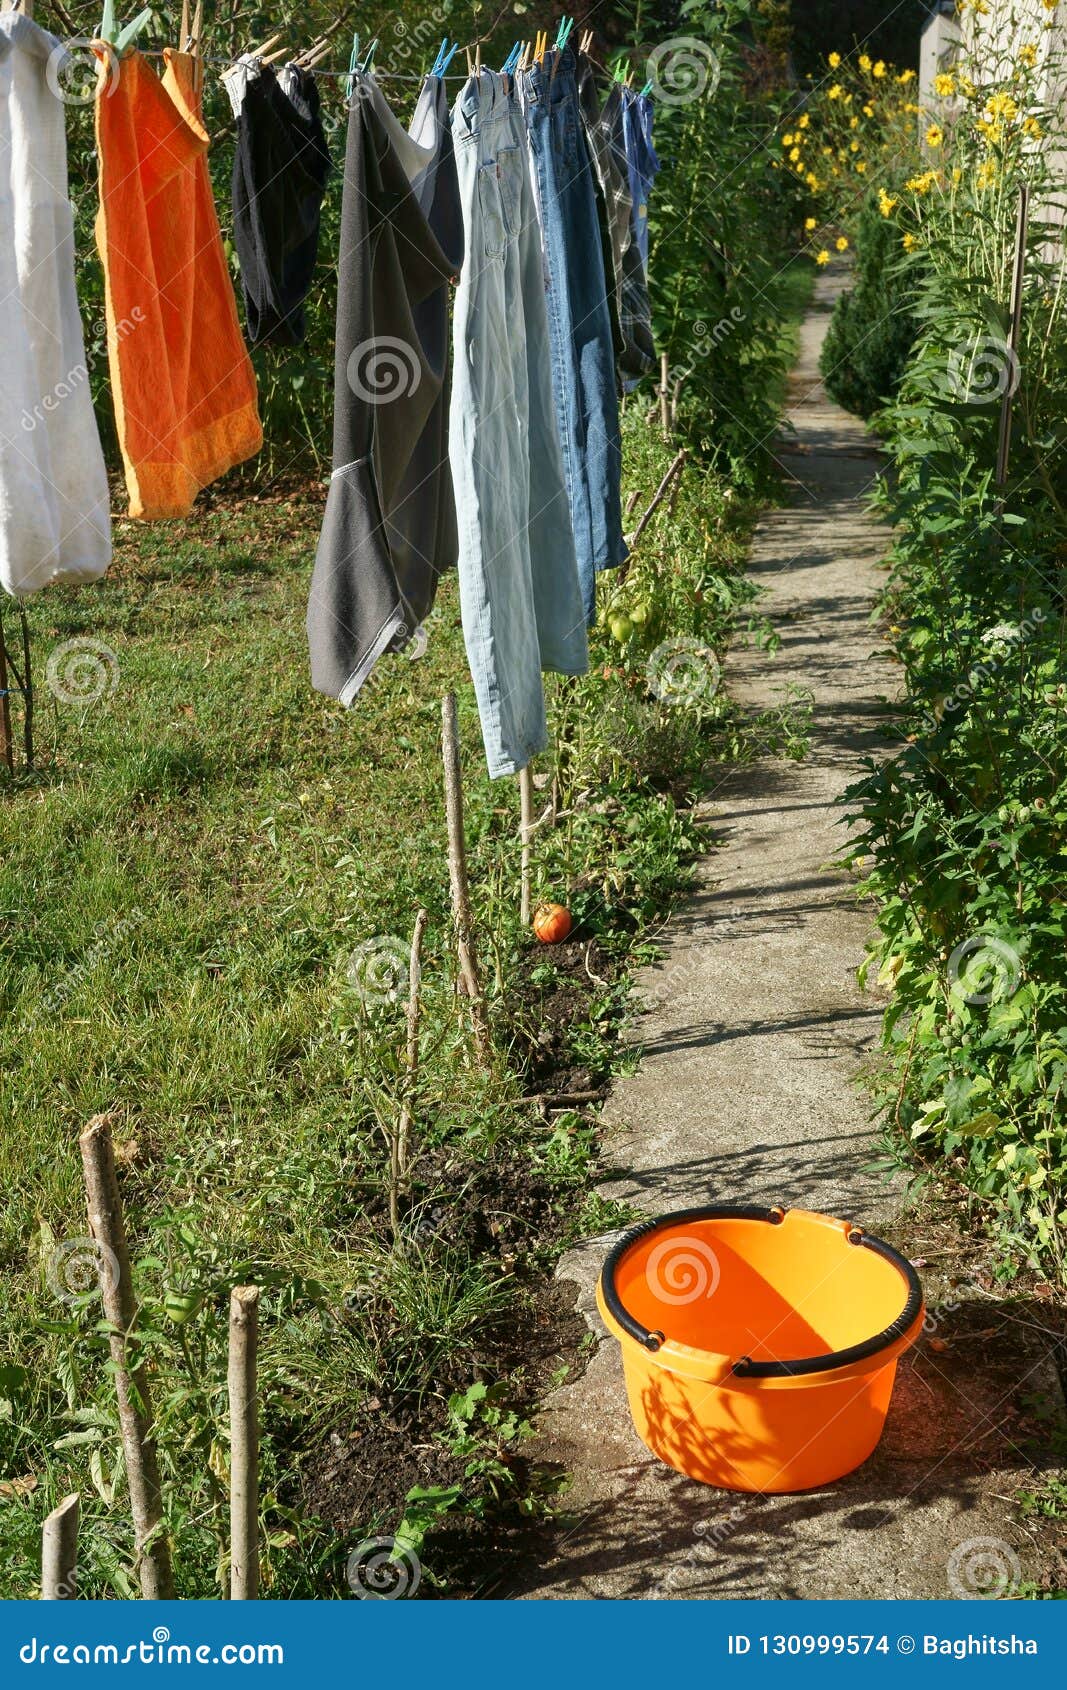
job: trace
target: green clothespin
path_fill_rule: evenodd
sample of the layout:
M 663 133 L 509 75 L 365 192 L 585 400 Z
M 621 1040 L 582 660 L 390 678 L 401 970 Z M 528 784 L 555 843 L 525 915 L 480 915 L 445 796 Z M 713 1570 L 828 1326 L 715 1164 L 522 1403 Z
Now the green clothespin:
M 575 23 L 574 17 L 564 14 L 560 23 L 555 43 L 556 52 L 561 53 L 566 46 Z
M 377 47 L 379 43 L 379 37 L 375 36 L 372 40 L 363 59 L 360 69 L 364 74 L 368 74 L 372 72 L 374 56 Z
M 346 100 L 351 100 L 353 94 L 355 76 L 359 69 L 360 38 L 357 31 L 353 36 L 353 41 L 348 72 L 345 83 Z
M 109 43 L 119 57 L 131 47 L 144 29 L 152 20 L 153 10 L 146 7 L 128 24 L 121 31 L 117 31 L 114 0 L 105 0 L 102 18 L 98 33 L 98 38 Z

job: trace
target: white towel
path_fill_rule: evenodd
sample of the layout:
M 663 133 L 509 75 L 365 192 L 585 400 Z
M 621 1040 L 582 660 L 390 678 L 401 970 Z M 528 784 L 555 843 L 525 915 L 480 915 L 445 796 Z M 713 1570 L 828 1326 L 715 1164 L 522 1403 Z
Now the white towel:
M 105 573 L 111 556 L 108 486 L 93 408 L 74 278 L 73 217 L 68 195 L 64 109 L 58 72 L 66 55 L 56 38 L 19 13 L 0 15 L 0 586 L 20 597 L 57 580 L 89 580 Z

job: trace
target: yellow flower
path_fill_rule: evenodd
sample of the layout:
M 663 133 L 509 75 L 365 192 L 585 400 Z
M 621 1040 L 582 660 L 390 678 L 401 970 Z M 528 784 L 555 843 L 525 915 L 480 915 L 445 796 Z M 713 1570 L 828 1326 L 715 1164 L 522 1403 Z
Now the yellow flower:
M 917 247 L 918 243 L 917 236 L 909 232 L 902 237 L 902 243 L 903 249 L 907 252 L 911 252 Z
M 1041 125 L 1037 119 L 1032 116 L 1028 116 L 1024 121 L 1023 126 L 1023 130 L 1027 137 L 1034 140 L 1038 140 L 1042 138 L 1044 132 Z
M 940 73 L 934 77 L 933 85 L 935 94 L 941 97 L 950 97 L 955 91 L 955 77 L 949 73 Z
M 865 72 L 870 71 L 872 67 L 872 62 L 868 54 L 862 54 L 858 60 L 859 68 Z
M 886 73 L 886 66 L 884 60 L 877 60 L 873 66 L 872 74 L 877 79 L 883 79 Z
M 968 77 L 961 75 L 959 79 L 959 89 L 965 98 L 971 99 L 974 98 L 977 91 L 975 85 Z
M 794 137 L 791 133 L 787 133 L 782 138 L 782 146 L 786 148 L 793 146 L 794 142 Z
M 871 118 L 874 116 L 874 108 L 869 104 L 865 104 L 862 109 L 864 117 Z
M 907 67 L 897 78 L 898 85 L 907 86 L 914 79 L 916 72 L 912 69 Z
M 942 128 L 936 124 L 932 124 L 927 128 L 925 137 L 927 145 L 933 149 L 939 148 L 942 144 L 944 138 Z
M 1059 0 L 1042 0 L 1042 4 L 1045 10 L 1051 12 L 1055 11 Z
M 992 119 L 1002 118 L 1011 123 L 1018 115 L 1018 107 L 1012 96 L 1004 92 L 995 94 L 988 99 L 985 111 L 986 115 Z
M 826 266 L 830 261 L 830 252 L 826 249 L 821 249 L 815 256 L 815 261 L 818 266 Z
M 806 185 L 810 188 L 812 192 L 818 192 L 821 186 L 821 184 L 813 172 L 809 172 L 805 177 Z
M 835 52 L 831 52 L 828 57 L 828 64 L 831 69 L 837 69 L 842 62 L 840 53 Z
M 918 105 L 908 102 L 903 108 L 905 113 L 911 115 L 918 115 L 921 109 Z
M 840 84 L 834 84 L 829 89 L 827 93 L 828 100 L 833 101 L 839 100 L 842 96 L 843 90 Z
M 936 180 L 936 174 L 932 170 L 906 180 L 905 186 L 908 190 L 922 196 L 929 192 Z
M 850 143 L 850 151 L 854 154 L 860 150 L 860 145 L 858 141 L 854 140 Z
M 788 155 L 790 162 L 795 163 L 799 160 L 801 156 L 799 147 L 793 146 Z
M 1000 141 L 1002 133 L 1001 127 L 998 123 L 979 118 L 976 122 L 976 128 L 990 146 L 996 145 Z
M 962 179 L 962 170 L 958 165 L 952 169 L 952 180 L 953 184 L 958 186 Z
M 882 216 L 887 218 L 891 215 L 898 202 L 897 196 L 891 195 L 883 187 L 879 189 L 879 206 Z
M 805 113 L 799 118 L 798 127 L 801 131 L 809 127 L 810 119 L 809 114 Z
M 849 242 L 847 238 L 843 236 L 839 236 L 835 243 L 836 248 L 838 252 L 843 252 L 847 250 L 849 246 Z
M 856 171 L 860 174 L 865 174 L 867 170 L 867 165 L 866 161 L 861 160 L 856 163 Z
M 854 115 L 849 119 L 849 125 L 850 129 L 855 130 L 859 125 L 860 119 Z
M 1025 44 L 1019 49 L 1018 61 L 1020 66 L 1024 68 L 1034 68 L 1037 56 L 1037 49 L 1035 45 L 1031 44 Z
M 983 189 L 989 186 L 995 181 L 997 173 L 995 161 L 989 160 L 980 167 L 976 175 L 976 183 L 979 189 Z
M 814 216 L 810 216 L 805 220 L 804 227 L 806 231 L 811 232 L 815 230 L 817 226 L 817 220 Z

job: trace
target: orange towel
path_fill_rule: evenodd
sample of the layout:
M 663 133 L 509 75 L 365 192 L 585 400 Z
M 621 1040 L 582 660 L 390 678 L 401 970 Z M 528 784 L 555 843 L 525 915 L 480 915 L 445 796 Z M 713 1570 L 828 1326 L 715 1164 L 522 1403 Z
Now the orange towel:
M 162 79 L 136 50 L 117 62 L 97 43 L 101 63 L 96 101 L 96 131 L 100 178 L 97 242 L 104 269 L 109 362 L 117 425 L 133 517 L 159 518 L 187 516 L 200 489 L 261 448 L 255 377 L 240 328 L 207 169 L 208 135 L 203 126 L 197 62 L 192 56 L 167 49 Z

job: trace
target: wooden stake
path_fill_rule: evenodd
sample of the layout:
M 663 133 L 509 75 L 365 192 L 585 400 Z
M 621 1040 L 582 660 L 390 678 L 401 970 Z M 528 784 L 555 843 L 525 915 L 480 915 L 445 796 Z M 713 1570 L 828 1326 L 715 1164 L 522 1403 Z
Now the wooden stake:
M 670 437 L 669 361 L 665 351 L 661 356 L 661 378 L 659 391 L 661 428 L 664 440 L 668 441 Z
M 259 1592 L 258 1506 L 258 1432 L 257 1365 L 259 1287 L 239 1286 L 231 1291 L 229 1326 L 228 1383 L 230 1422 L 230 1497 L 231 1537 L 230 1599 L 256 1600 Z
M 1008 345 L 1010 354 L 1007 381 L 1001 404 L 996 475 L 996 485 L 1003 487 L 1007 480 L 1011 440 L 1013 400 L 1017 382 L 1027 248 L 1029 186 L 1023 182 L 1019 189 Z
M 419 1030 L 421 1011 L 421 951 L 428 918 L 427 910 L 421 908 L 417 911 L 411 946 L 409 969 L 409 993 L 407 1011 L 406 1083 L 397 1140 L 396 1176 L 398 1182 L 406 1178 L 410 1159 L 410 1148 L 414 1109 L 414 1097 L 418 1074 L 420 1049 Z
M 74 1493 L 67 1496 L 45 1519 L 42 1534 L 42 1557 L 41 1600 L 74 1599 L 77 1593 L 77 1550 L 80 1504 L 78 1495 Z
M 162 1528 L 162 1494 L 154 1432 L 148 1371 L 140 1358 L 131 1366 L 130 1353 L 135 1343 L 136 1306 L 111 1139 L 111 1115 L 94 1116 L 79 1136 L 92 1236 L 99 1247 L 98 1269 L 105 1317 L 110 1327 L 110 1346 L 129 1489 L 142 1594 L 146 1600 L 174 1598 L 169 1542 Z
M 677 478 L 687 459 L 687 448 L 682 448 L 677 453 L 661 481 L 651 502 L 642 515 L 628 543 L 629 555 L 623 565 L 617 572 L 617 580 L 624 581 L 628 572 L 631 559 L 640 539 L 653 515 L 673 482 L 677 485 Z
M 479 977 L 474 939 L 467 870 L 464 824 L 462 780 L 456 701 L 454 693 L 449 692 L 442 700 L 442 737 L 450 883 L 456 935 L 460 978 L 463 989 L 470 1002 L 476 1044 L 480 1056 L 488 1063 L 490 1053 L 489 1032 L 484 998 Z
M 0 756 L 10 772 L 14 773 L 14 758 L 10 706 L 7 659 L 3 628 L 2 615 L 0 615 Z
M 520 920 L 525 929 L 529 926 L 532 916 L 532 888 L 531 884 L 532 840 L 534 829 L 534 793 L 532 772 L 528 764 L 519 773 L 521 818 L 520 823 L 521 861 Z

